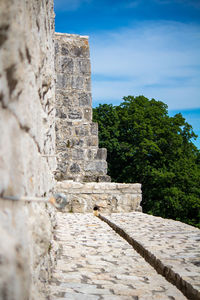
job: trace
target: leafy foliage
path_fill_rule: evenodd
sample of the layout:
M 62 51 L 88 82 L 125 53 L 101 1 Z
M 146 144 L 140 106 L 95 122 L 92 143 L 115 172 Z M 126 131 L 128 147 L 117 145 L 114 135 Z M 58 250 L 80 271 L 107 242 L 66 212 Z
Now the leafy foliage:
M 124 101 L 118 106 L 104 104 L 99 106 L 93 110 L 93 120 L 99 124 L 99 131 L 100 147 L 107 147 L 108 155 L 108 172 L 113 181 L 130 183 L 133 182 L 138 182 L 142 183 L 143 198 L 142 203 L 143 211 L 152 214 L 181 221 L 196 226 L 200 227 L 200 152 L 190 140 L 197 137 L 192 130 L 192 126 L 187 123 L 181 114 L 176 114 L 173 118 L 168 115 L 167 105 L 160 101 L 156 101 L 155 99 L 149 100 L 143 96 L 135 97 L 134 96 L 123 97 Z

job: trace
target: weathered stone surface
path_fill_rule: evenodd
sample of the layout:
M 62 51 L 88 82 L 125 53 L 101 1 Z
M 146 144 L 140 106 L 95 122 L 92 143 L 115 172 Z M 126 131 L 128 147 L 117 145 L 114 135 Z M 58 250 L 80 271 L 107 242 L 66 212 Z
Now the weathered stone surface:
M 90 65 L 88 37 L 82 36 L 56 33 L 55 37 L 56 41 L 55 46 L 55 65 L 57 78 L 56 89 L 56 141 L 57 153 L 59 157 L 59 161 L 56 173 L 56 179 L 60 180 L 69 179 L 84 181 L 92 180 L 97 181 L 109 180 L 109 176 L 107 176 L 106 149 L 98 150 L 98 125 L 92 122 L 92 109 L 91 82 L 91 69 Z M 63 167 L 68 163 L 71 167 Z M 73 149 L 71 153 L 66 148 Z M 64 154 L 66 151 L 67 155 Z M 66 147 L 65 144 L 67 140 Z
M 102 174 L 100 175 L 105 174 L 107 173 L 107 163 L 104 161 L 88 161 L 90 162 L 85 162 L 85 164 L 84 169 L 87 174 Z
M 79 90 L 83 90 L 84 88 L 84 78 L 81 76 L 72 76 L 72 80 L 71 85 L 72 89 Z
M 96 153 L 95 159 L 100 160 L 106 160 L 107 158 L 107 149 L 103 148 L 101 148 L 97 150 L 97 155 Z
M 84 158 L 84 151 L 81 149 L 73 149 L 72 152 L 72 159 L 75 160 L 83 160 Z
M 0 299 L 21 299 L 23 300 L 29 298 L 29 290 L 31 285 L 30 281 L 31 281 L 29 269 L 29 266 L 24 264 L 24 260 L 28 260 L 27 254 L 22 247 L 17 241 L 15 237 L 12 236 L 12 234 L 8 234 L 8 231 L 0 227 L 0 240 L 1 244 L 0 251 Z
M 51 281 L 49 298 L 50 300 L 73 299 L 84 299 L 127 300 L 131 299 L 144 300 L 156 299 L 167 300 L 171 299 L 182 300 L 186 299 L 183 294 L 154 270 L 131 246 L 103 222 L 91 214 L 67 214 L 57 213 L 57 226 L 54 235 L 59 245 L 60 253 L 57 265 L 53 271 L 53 276 Z
M 73 74 L 74 70 L 74 62 L 72 58 L 65 57 L 61 59 L 61 71 L 64 73 Z
M 27 1 L 23 0 L 9 1 L 0 1 L 0 195 L 27 196 L 42 196 L 50 194 L 55 184 L 53 171 L 56 167 L 55 148 L 55 130 L 54 126 L 55 120 L 54 51 L 53 37 L 54 31 L 54 22 L 53 1 L 37 0 Z M 45 283 L 49 278 L 51 265 L 48 250 L 51 237 L 51 225 L 49 217 L 50 210 L 43 203 L 35 204 L 10 201 L 0 198 L 0 251 L 3 264 L 0 263 L 0 299 L 24 300 L 29 299 L 44 299 Z
M 98 135 L 98 123 L 96 123 L 92 122 L 90 126 L 91 126 L 91 134 L 94 135 Z
M 65 89 L 69 88 L 70 84 L 70 80 L 66 75 L 62 74 L 57 74 L 57 82 L 56 80 L 57 84 L 57 88 L 61 89 Z
M 55 222 L 55 209 L 44 203 L 14 202 L 0 198 L 0 275 L 0 299 L 26 300 L 47 299 L 48 295 L 50 299 L 155 299 L 186 299 L 178 291 L 160 276 L 127 244 L 98 219 L 88 215 L 57 213 Z M 0 195 L 50 196 L 54 187 L 54 171 L 56 166 L 54 118 L 55 114 L 54 91 L 53 39 L 54 27 L 52 1 L 36 0 L 27 1 L 23 0 L 10 1 L 0 1 L 0 171 Z M 58 183 L 57 190 L 66 193 L 67 199 L 63 212 L 91 212 L 95 204 L 102 206 L 102 212 L 121 212 L 141 210 L 141 184 L 101 183 L 111 179 L 107 176 L 106 149 L 98 149 L 98 125 L 92 122 L 90 65 L 88 39 L 80 36 L 59 34 L 56 36 L 55 59 L 57 82 L 56 115 L 57 153 L 58 162 L 57 177 L 61 180 L 70 179 L 78 181 Z M 196 250 L 199 237 L 195 230 L 183 225 L 179 225 L 142 214 L 119 214 L 109 217 L 126 230 L 131 240 L 133 235 L 137 245 L 142 242 L 142 255 L 147 252 L 150 262 L 154 262 L 158 271 L 176 283 L 178 287 L 185 291 L 192 286 L 196 292 L 199 288 L 199 255 Z M 49 293 L 47 283 L 51 278 L 51 268 L 59 257 L 51 282 Z M 190 295 L 196 300 L 199 294 L 193 294 L 191 289 Z M 79 181 L 95 181 L 91 183 L 83 183 Z M 52 241 L 52 226 L 55 230 Z
M 90 108 L 85 108 L 84 111 L 84 117 L 87 121 L 91 121 L 92 117 L 92 109 Z
M 76 173 L 74 174 L 80 173 L 81 170 L 80 169 L 79 165 L 77 163 L 73 163 L 70 168 L 71 173 Z
M 142 198 L 141 195 L 141 184 L 121 184 L 106 182 L 94 182 L 84 183 L 69 181 L 63 181 L 57 183 L 57 191 L 66 194 L 68 198 L 69 203 L 63 210 L 67 212 L 71 211 L 76 212 L 91 212 L 95 204 L 102 206 L 101 211 L 104 212 L 128 212 L 137 210 L 141 211 L 140 203 Z M 91 176 L 90 181 L 96 181 L 97 179 L 96 175 Z
M 88 59 L 79 59 L 81 60 L 77 60 L 77 69 L 79 70 L 77 70 L 81 75 L 81 72 L 84 76 L 85 74 L 90 76 L 91 71 L 90 64 L 90 60 Z
M 72 110 L 74 111 L 70 110 L 68 116 L 69 119 L 74 120 L 78 119 L 82 119 L 82 112 L 77 110 Z
M 184 293 L 188 299 L 200 299 L 200 283 L 199 268 L 200 252 L 199 248 L 200 234 L 200 230 L 194 227 L 177 221 L 165 219 L 137 212 L 131 212 L 133 213 L 114 214 L 105 217 L 117 227 L 113 228 L 129 241 L 133 246 L 158 272 L 164 276 Z M 124 232 L 120 231 L 121 228 Z
M 91 95 L 88 93 L 81 93 L 81 95 L 80 93 L 78 97 L 79 101 L 79 105 L 82 106 L 91 106 L 92 104 Z
M 98 137 L 95 136 L 94 138 L 93 136 L 88 138 L 87 137 L 86 142 L 88 147 L 93 147 L 97 149 L 98 145 Z
M 110 176 L 106 175 L 101 175 L 99 176 L 98 177 L 97 182 L 111 182 L 111 180 Z

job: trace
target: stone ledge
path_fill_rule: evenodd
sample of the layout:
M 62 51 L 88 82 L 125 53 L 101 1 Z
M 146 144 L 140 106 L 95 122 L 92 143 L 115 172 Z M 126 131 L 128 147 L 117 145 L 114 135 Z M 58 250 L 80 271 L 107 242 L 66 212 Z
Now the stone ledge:
M 200 230 L 196 228 L 177 221 L 169 220 L 140 213 L 133 212 L 128 214 L 113 214 L 106 218 L 100 215 L 99 218 L 105 222 L 129 243 L 148 263 L 154 267 L 156 271 L 177 287 L 188 299 L 195 300 L 200 300 L 199 271 L 199 267 L 198 267 L 200 255 L 198 254 L 200 235 Z
M 129 184 L 122 183 L 104 182 L 85 182 L 87 183 L 75 182 L 70 180 L 66 180 L 66 181 L 59 182 L 57 183 L 57 187 L 60 191 L 65 192 L 68 194 L 77 194 L 81 193 L 88 194 L 101 194 L 105 193 L 110 194 L 141 194 L 141 184 L 137 183 Z
M 64 33 L 55 32 L 55 34 L 57 37 L 60 36 L 63 38 L 63 37 L 70 38 L 70 41 L 72 38 L 79 39 L 87 39 L 85 40 L 89 39 L 89 36 L 85 35 L 72 34 Z
M 141 184 L 122 184 L 107 182 L 88 182 L 84 183 L 71 181 L 64 181 L 58 182 L 56 188 L 57 192 L 66 194 L 68 200 L 68 204 L 63 211 L 68 212 L 92 212 L 94 205 L 98 205 L 101 206 L 101 212 L 122 212 L 141 211 L 140 203 L 142 199 L 141 190 Z

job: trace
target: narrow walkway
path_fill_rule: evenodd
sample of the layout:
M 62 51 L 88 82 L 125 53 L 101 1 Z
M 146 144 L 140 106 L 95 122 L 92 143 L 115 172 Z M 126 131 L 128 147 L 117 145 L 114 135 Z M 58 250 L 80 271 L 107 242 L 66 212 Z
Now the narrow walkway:
M 166 299 L 177 300 L 182 300 L 186 299 L 180 291 L 174 286 L 168 282 L 151 267 L 129 244 L 116 233 L 105 223 L 91 214 L 69 214 L 57 213 L 57 228 L 54 234 L 59 246 L 60 252 L 55 270 L 53 272 L 53 276 L 50 287 L 50 293 L 49 300 L 97 300 L 95 299 L 118 300 L 132 299 L 139 300 L 152 300 L 157 299 L 162 300 Z
M 138 212 L 133 212 L 129 213 L 120 213 L 112 214 L 106 217 L 105 221 L 112 222 L 114 230 L 120 230 L 124 237 L 123 231 L 127 239 L 135 249 L 145 257 L 158 271 L 175 285 L 190 299 L 196 300 L 200 299 L 200 231 L 199 229 L 180 222 L 169 219 L 165 219 Z

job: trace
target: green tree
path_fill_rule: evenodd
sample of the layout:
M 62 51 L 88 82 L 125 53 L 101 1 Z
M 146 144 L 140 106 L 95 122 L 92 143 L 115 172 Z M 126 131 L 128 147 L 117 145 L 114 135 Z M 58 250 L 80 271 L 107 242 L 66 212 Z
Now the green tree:
M 145 212 L 164 217 L 176 219 L 200 227 L 200 152 L 190 140 L 197 137 L 192 130 L 192 126 L 187 123 L 181 114 L 176 114 L 173 118 L 168 115 L 167 105 L 160 101 L 156 101 L 155 99 L 149 100 L 143 96 L 134 97 L 129 96 L 123 98 L 124 100 L 119 106 L 115 106 L 104 104 L 94 109 L 93 118 L 99 125 L 99 132 L 100 146 L 107 148 L 108 154 L 108 172 L 113 181 L 130 183 L 131 182 L 138 182 L 142 183 L 143 198 L 142 203 L 144 213 Z

